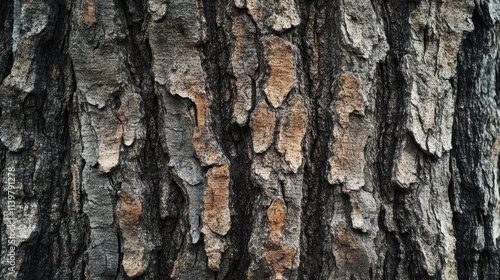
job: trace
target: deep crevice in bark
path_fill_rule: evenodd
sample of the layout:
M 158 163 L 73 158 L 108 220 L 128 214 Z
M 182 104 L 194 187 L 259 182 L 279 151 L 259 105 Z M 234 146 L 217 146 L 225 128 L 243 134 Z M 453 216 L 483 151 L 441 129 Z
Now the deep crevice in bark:
M 455 119 L 453 128 L 454 158 L 456 165 L 454 180 L 451 188 L 452 204 L 454 215 L 453 219 L 457 243 L 456 257 L 458 265 L 458 279 L 495 279 L 500 273 L 500 253 L 492 238 L 494 209 L 484 209 L 483 205 L 487 203 L 485 194 L 491 186 L 486 185 L 483 181 L 484 175 L 479 167 L 486 156 L 482 150 L 484 145 L 491 145 L 497 135 L 491 135 L 486 125 L 491 119 L 489 108 L 484 106 L 489 94 L 494 94 L 498 97 L 498 93 L 484 92 L 480 87 L 485 78 L 481 72 L 489 67 L 490 62 L 498 69 L 498 61 L 489 61 L 485 59 L 491 50 L 490 46 L 498 43 L 493 34 L 498 34 L 498 28 L 492 28 L 487 25 L 487 21 L 481 13 L 481 9 L 477 6 L 472 17 L 475 28 L 466 38 L 463 42 L 458 61 L 458 87 Z
M 12 41 L 13 21 L 14 21 L 13 14 L 14 5 L 13 1 L 2 1 L 0 4 L 0 36 L 2 44 L 0 46 L 0 85 L 9 74 L 13 65 Z M 1 115 L 1 109 L 0 112 Z
M 332 85 L 335 79 L 333 75 L 338 71 L 338 61 L 335 53 L 331 51 L 332 47 L 339 44 L 336 34 L 335 17 L 336 4 L 323 1 L 316 3 L 309 3 L 305 9 L 309 14 L 303 14 L 303 28 L 299 29 L 302 41 L 302 58 L 305 69 L 304 73 L 309 73 L 308 69 L 314 67 L 308 63 L 317 63 L 318 73 L 317 77 L 306 76 L 306 93 L 312 102 L 311 126 L 310 149 L 306 150 L 308 154 L 304 169 L 304 180 L 303 217 L 304 225 L 302 231 L 302 243 L 304 247 L 301 253 L 301 266 L 299 270 L 299 279 L 325 279 L 332 273 L 334 260 L 333 253 L 324 246 L 332 241 L 328 216 L 333 212 L 335 186 L 330 185 L 327 180 L 327 168 L 325 164 L 328 159 L 328 139 L 330 138 L 333 124 L 329 113 L 330 105 L 333 100 Z M 306 43 L 306 27 L 313 36 L 317 36 L 318 45 L 314 42 L 310 42 L 316 50 L 310 48 Z M 321 59 L 317 61 L 311 61 L 307 58 L 313 55 L 314 50 L 318 52 Z M 314 11 L 315 18 L 311 20 L 313 26 L 309 26 L 310 16 Z M 318 17 L 325 21 L 321 23 L 318 22 Z M 315 88 L 315 84 L 319 84 L 319 88 Z

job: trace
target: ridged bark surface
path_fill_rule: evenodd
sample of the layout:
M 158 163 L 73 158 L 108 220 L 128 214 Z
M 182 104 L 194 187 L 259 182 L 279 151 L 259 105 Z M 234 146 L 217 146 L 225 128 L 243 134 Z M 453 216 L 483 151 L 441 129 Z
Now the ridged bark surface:
M 0 0 L 0 148 L 2 225 L 1 230 L 1 278 L 6 279 L 486 279 L 498 279 L 500 272 L 500 3 L 495 0 L 344 0 L 340 1 L 190 0 Z

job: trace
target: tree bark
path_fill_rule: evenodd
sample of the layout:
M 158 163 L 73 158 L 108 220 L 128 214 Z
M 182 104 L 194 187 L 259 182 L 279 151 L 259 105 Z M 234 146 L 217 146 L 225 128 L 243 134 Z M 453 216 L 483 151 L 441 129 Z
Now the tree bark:
M 498 279 L 500 272 L 500 22 L 500 4 L 495 0 L 345 0 L 341 1 L 187 0 L 66 0 L 0 0 L 0 162 L 2 183 L 1 272 L 3 279 L 450 279 Z

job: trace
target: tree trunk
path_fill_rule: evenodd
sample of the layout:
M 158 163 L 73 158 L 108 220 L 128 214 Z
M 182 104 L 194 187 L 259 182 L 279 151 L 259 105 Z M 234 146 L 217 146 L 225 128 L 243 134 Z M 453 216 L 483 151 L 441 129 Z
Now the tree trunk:
M 345 0 L 341 1 L 189 0 L 136 0 L 116 1 L 94 0 L 0 0 L 0 162 L 2 183 L 1 274 L 3 279 L 428 279 L 498 279 L 500 274 L 500 186 L 499 167 L 500 139 L 500 4 L 495 0 Z

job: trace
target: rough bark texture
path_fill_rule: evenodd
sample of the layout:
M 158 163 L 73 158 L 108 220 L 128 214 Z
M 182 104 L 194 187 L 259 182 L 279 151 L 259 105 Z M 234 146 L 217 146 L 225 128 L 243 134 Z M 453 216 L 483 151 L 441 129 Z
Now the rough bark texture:
M 344 0 L 340 1 L 258 0 L 0 0 L 0 162 L 2 183 L 1 275 L 2 279 L 479 279 L 498 279 L 500 272 L 500 3 L 496 0 Z M 16 241 L 14 266 L 10 261 L 12 233 Z M 16 206 L 11 212 L 12 196 Z

